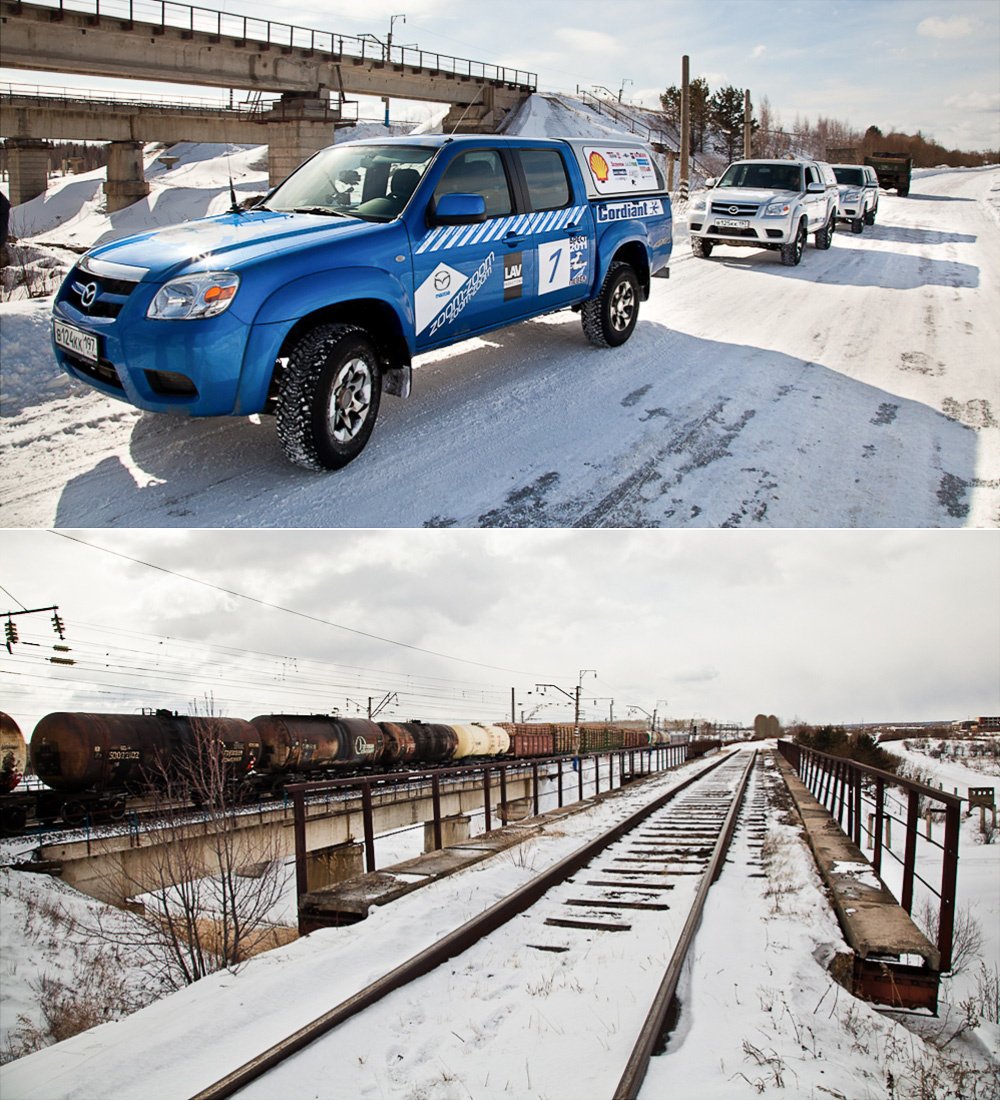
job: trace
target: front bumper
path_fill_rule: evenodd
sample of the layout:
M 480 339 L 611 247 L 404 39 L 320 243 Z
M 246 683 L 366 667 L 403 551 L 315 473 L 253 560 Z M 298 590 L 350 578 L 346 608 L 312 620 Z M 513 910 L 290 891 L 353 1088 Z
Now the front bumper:
M 750 204 L 735 204 L 738 210 L 732 211 L 712 209 L 719 204 L 708 199 L 704 210 L 691 210 L 688 215 L 689 234 L 712 242 L 753 247 L 778 246 L 792 239 L 792 217 L 788 214 L 777 216 L 764 216 L 758 211 L 764 208 L 750 209 Z
M 190 321 L 153 321 L 144 312 L 158 287 L 139 285 L 116 317 L 89 317 L 60 293 L 53 309 L 53 318 L 97 339 L 97 360 L 57 345 L 53 334 L 53 348 L 58 363 L 66 373 L 103 393 L 145 410 L 191 416 L 206 416 L 253 413 L 261 408 L 240 408 L 240 383 L 247 341 L 251 328 L 231 309 L 213 318 Z

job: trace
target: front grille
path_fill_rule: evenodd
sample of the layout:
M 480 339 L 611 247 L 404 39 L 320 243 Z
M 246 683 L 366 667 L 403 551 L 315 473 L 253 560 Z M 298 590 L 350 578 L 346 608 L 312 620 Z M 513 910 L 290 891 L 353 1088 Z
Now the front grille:
M 711 213 L 719 216 L 742 217 L 755 217 L 759 208 L 759 203 L 749 202 L 719 202 L 711 202 Z
M 70 302 L 82 313 L 91 317 L 114 318 L 118 316 L 128 297 L 139 283 L 130 281 L 97 276 L 78 267 L 71 272 L 67 281 L 63 297 Z
M 708 228 L 708 232 L 715 233 L 730 238 L 745 238 L 753 240 L 758 239 L 758 235 L 755 229 L 751 228 L 735 228 L 721 227 L 711 223 Z
M 109 360 L 101 360 L 96 364 L 73 355 L 61 348 L 61 353 L 76 371 L 104 384 L 120 390 L 124 389 L 116 369 Z

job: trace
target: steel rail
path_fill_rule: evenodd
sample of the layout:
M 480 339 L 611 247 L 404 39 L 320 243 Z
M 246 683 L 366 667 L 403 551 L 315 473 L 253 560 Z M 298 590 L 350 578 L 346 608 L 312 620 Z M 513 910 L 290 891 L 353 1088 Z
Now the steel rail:
M 662 1034 L 668 1012 L 674 997 L 684 963 L 698 927 L 709 891 L 719 876 L 730 845 L 752 768 L 756 760 L 758 750 L 754 750 L 744 772 L 709 863 L 702 877 L 695 899 L 642 1029 L 614 1094 L 612 1100 L 633 1100 L 637 1096 L 646 1075 L 650 1060 Z
M 732 754 L 727 754 L 683 781 L 679 785 L 581 847 L 523 886 L 346 1000 L 193 1096 L 190 1100 L 224 1100 L 350 1018 L 461 953 L 535 904 L 544 894 L 576 873 L 610 845 L 635 828 L 688 788 L 724 764 Z

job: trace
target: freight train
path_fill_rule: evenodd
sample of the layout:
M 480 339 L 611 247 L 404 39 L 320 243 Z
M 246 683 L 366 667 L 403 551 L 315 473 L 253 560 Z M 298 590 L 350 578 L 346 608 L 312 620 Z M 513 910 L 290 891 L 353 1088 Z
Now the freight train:
M 224 786 L 255 798 L 278 794 L 290 782 L 410 767 L 439 766 L 462 761 L 531 758 L 642 748 L 669 742 L 667 734 L 651 733 L 639 724 L 581 723 L 578 727 L 563 724 L 462 722 L 458 723 L 394 722 L 316 715 L 263 715 L 250 719 L 183 716 L 161 710 L 154 713 L 129 715 L 59 712 L 47 715 L 37 723 L 30 741 L 30 769 L 43 786 L 16 789 L 27 769 L 28 747 L 15 721 L 0 711 L 3 740 L 0 745 L 0 822 L 7 833 L 20 831 L 29 819 L 75 825 L 84 821 L 122 818 L 132 798 L 181 789 L 196 804 Z

